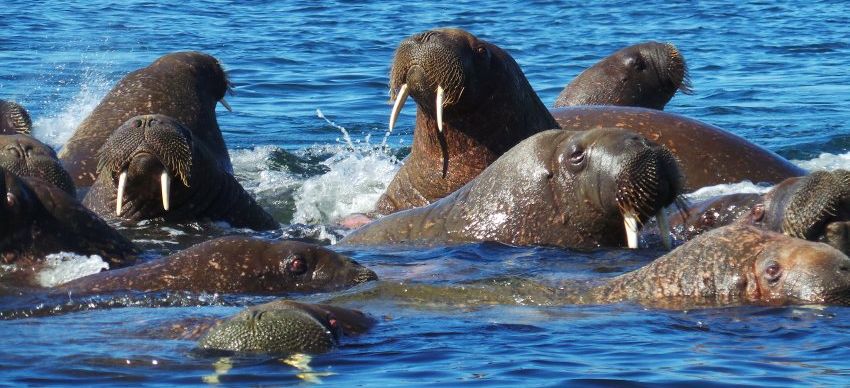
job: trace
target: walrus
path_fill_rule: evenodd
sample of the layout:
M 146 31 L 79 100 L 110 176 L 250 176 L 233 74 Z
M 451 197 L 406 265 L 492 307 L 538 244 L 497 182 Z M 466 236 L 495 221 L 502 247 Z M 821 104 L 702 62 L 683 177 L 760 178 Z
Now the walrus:
M 15 102 L 0 99 L 0 135 L 29 134 L 32 132 L 32 122 L 28 112 L 23 106 Z
M 30 177 L 39 178 L 55 185 L 72 196 L 76 196 L 76 190 L 73 181 L 58 159 L 53 149 L 36 139 L 26 134 L 16 134 L 14 135 L 0 135 L 0 167 L 4 167 L 8 171 L 21 177 Z
M 417 105 L 416 122 L 410 154 L 377 203 L 375 211 L 385 214 L 428 204 L 453 192 L 471 180 L 502 154 L 524 139 L 540 131 L 558 127 L 547 109 L 531 87 L 517 63 L 505 50 L 460 29 L 436 29 L 417 34 L 401 42 L 395 52 L 390 74 L 391 99 L 395 100 L 388 127 L 392 129 L 407 97 L 412 96 Z
M 96 215 L 80 204 L 75 198 L 52 184 L 36 178 L 21 178 L 0 167 L 0 192 L 5 200 L 0 201 L 0 260 L 4 264 L 14 264 L 21 279 L 15 281 L 26 285 L 32 281 L 31 277 L 46 255 L 51 253 L 70 252 L 85 255 L 100 255 L 113 269 L 133 264 L 138 251 L 135 246 Z
M 430 205 L 385 216 L 354 231 L 339 243 L 356 245 L 391 244 L 431 244 L 452 242 L 493 241 L 516 245 L 542 245 L 577 248 L 637 246 L 637 230 L 646 220 L 677 199 L 681 185 L 681 177 L 675 159 L 669 151 L 632 132 L 619 129 L 599 129 L 579 132 L 556 130 L 542 132 L 525 140 L 503 155 L 472 181 L 452 194 Z
M 556 99 L 554 107 L 585 105 L 610 105 L 642 107 L 660 110 L 669 102 L 677 91 L 687 94 L 692 93 L 685 61 L 679 50 L 673 44 L 650 41 L 626 47 L 615 52 L 582 72 L 566 86 Z
M 96 180 L 83 200 L 85 205 L 106 219 L 124 219 L 132 221 L 161 218 L 168 222 L 189 222 L 199 220 L 225 221 L 235 227 L 246 227 L 258 230 L 274 229 L 280 226 L 244 189 L 231 173 L 221 167 L 220 159 L 227 158 L 227 154 L 218 154 L 200 137 L 173 118 L 162 115 L 142 115 L 131 118 L 123 124 L 107 139 L 99 153 Z
M 776 154 L 731 133 L 709 124 L 679 115 L 646 108 L 606 106 L 580 106 L 553 109 L 552 113 L 563 130 L 586 130 L 594 128 L 624 128 L 640 134 L 651 140 L 667 147 L 676 157 L 685 179 L 684 190 L 688 192 L 707 186 L 740 182 L 746 180 L 756 183 L 778 183 L 788 178 L 806 175 L 807 171 L 795 165 Z
M 769 231 L 750 225 L 734 224 L 712 230 L 689 241 L 663 256 L 638 269 L 613 277 L 580 281 L 568 280 L 553 286 L 531 279 L 516 278 L 502 279 L 487 279 L 458 286 L 449 286 L 417 283 L 377 282 L 356 292 L 334 297 L 326 302 L 356 301 L 360 303 L 370 298 L 407 300 L 416 305 L 443 304 L 458 308 L 485 304 L 532 305 L 554 306 L 580 304 L 606 304 L 628 302 L 656 308 L 683 309 L 745 305 L 766 305 L 827 304 L 850 305 L 850 257 L 825 244 L 808 241 Z
M 96 178 L 96 155 L 112 132 L 132 117 L 145 114 L 161 114 L 172 117 L 184 125 L 198 138 L 204 139 L 211 151 L 218 155 L 229 155 L 215 116 L 215 104 L 220 102 L 229 109 L 223 97 L 229 89 L 229 81 L 218 60 L 210 55 L 198 52 L 178 52 L 162 56 L 147 67 L 133 71 L 119 81 L 77 128 L 72 136 L 59 152 L 59 156 L 78 187 L 89 187 Z M 228 156 L 217 160 L 223 170 L 232 172 L 232 166 Z
M 375 325 L 375 320 L 360 311 L 326 304 L 309 304 L 286 300 L 276 300 L 268 303 L 250 307 L 208 329 L 198 343 L 200 349 L 251 353 L 284 354 L 300 353 L 313 354 L 325 353 L 339 346 L 341 335 L 352 336 L 362 334 Z
M 243 236 L 227 236 L 194 245 L 174 254 L 126 268 L 97 273 L 71 281 L 54 288 L 62 294 L 85 295 L 129 291 L 151 292 L 160 291 L 184 291 L 189 292 L 266 294 L 324 292 L 343 289 L 361 283 L 377 279 L 376 274 L 349 258 L 317 245 L 290 240 L 272 241 Z

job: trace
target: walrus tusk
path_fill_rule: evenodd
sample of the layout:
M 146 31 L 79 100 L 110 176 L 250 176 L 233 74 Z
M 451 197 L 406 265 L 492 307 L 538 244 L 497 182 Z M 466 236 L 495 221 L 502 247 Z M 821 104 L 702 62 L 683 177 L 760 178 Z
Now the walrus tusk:
M 638 246 L 638 223 L 637 216 L 630 210 L 626 210 L 623 215 L 628 247 L 631 249 L 636 249 Z
M 227 101 L 223 98 L 219 100 L 219 104 L 220 102 L 222 106 L 230 112 L 232 112 L 233 111 L 231 106 L 226 102 Z
M 405 82 L 400 88 L 396 99 L 392 108 L 391 114 L 389 122 L 389 132 L 392 132 L 396 121 L 400 112 L 403 107 L 405 102 L 409 95 L 408 86 Z
M 161 178 L 161 187 L 162 203 L 164 211 L 168 211 L 170 207 L 170 194 L 171 178 L 167 171 L 163 171 Z
M 663 246 L 668 250 L 672 249 L 672 239 L 671 239 L 669 223 L 666 217 L 666 215 L 663 209 L 660 209 L 656 215 L 656 219 L 658 224 L 659 232 Z
M 118 188 L 116 200 L 116 216 L 120 216 L 123 205 L 123 201 L 125 189 L 127 178 L 127 170 L 121 172 L 119 176 Z
M 444 95 L 444 91 L 442 87 L 438 85 L 437 90 L 435 106 L 436 106 L 437 123 L 439 132 L 443 133 L 443 109 Z

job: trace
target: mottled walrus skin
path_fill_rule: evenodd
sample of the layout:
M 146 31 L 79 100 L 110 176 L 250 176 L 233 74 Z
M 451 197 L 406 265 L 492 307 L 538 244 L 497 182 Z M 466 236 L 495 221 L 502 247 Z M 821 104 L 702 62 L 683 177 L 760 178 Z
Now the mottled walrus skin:
M 38 178 L 53 184 L 71 195 L 76 197 L 76 189 L 70 176 L 59 161 L 53 149 L 29 135 L 21 134 L 14 135 L 0 135 L 0 166 L 20 177 L 29 177 Z
M 622 128 L 636 132 L 666 147 L 676 156 L 685 179 L 684 190 L 689 192 L 702 187 L 720 184 L 736 183 L 746 180 L 756 183 L 765 182 L 775 184 L 791 177 L 806 175 L 807 172 L 774 153 L 749 142 L 742 138 L 714 126 L 679 115 L 646 108 L 606 106 L 579 106 L 554 109 L 552 113 L 561 127 L 566 130 L 586 130 L 596 128 Z
M 674 159 L 669 151 L 632 132 L 616 129 L 601 129 L 578 132 L 555 130 L 540 133 L 522 142 L 501 157 L 470 183 L 448 196 L 430 205 L 385 216 L 352 232 L 340 243 L 356 245 L 395 244 L 433 244 L 481 241 L 493 241 L 517 245 L 543 245 L 580 248 L 617 247 L 626 245 L 624 214 L 636 214 L 640 225 L 661 209 L 675 200 L 680 189 L 681 179 Z
M 130 242 L 93 213 L 84 207 L 72 196 L 51 184 L 36 178 L 20 178 L 0 167 L 0 191 L 3 195 L 0 204 L 0 261 L 5 264 L 14 264 L 18 269 L 25 270 L 20 275 L 24 277 L 22 284 L 32 281 L 29 277 L 47 254 L 62 252 L 70 252 L 87 255 L 99 255 L 114 268 L 130 265 L 135 261 L 136 248 Z
M 242 236 L 228 236 L 201 243 L 169 256 L 126 268 L 94 274 L 66 283 L 56 289 L 63 293 L 71 292 L 75 295 L 109 293 L 123 291 L 177 291 L 219 293 L 243 293 L 266 294 L 321 292 L 343 289 L 360 283 L 377 279 L 375 273 L 349 258 L 317 245 L 294 241 L 271 241 Z
M 557 124 L 531 87 L 517 63 L 506 51 L 465 31 L 457 29 L 438 29 L 420 33 L 402 41 L 396 50 L 390 74 L 390 87 L 393 98 L 398 97 L 397 105 L 400 110 L 408 93 L 417 103 L 416 123 L 411 153 L 378 202 L 376 209 L 379 213 L 386 214 L 410 208 L 426 205 L 453 192 L 471 180 L 502 154 L 524 139 L 543 130 L 557 128 Z M 437 107 L 438 89 L 442 90 L 441 105 Z M 397 114 L 395 108 L 391 120 L 391 128 Z M 442 131 L 437 127 L 441 111 Z
M 215 111 L 215 104 L 223 98 L 228 88 L 228 80 L 217 59 L 209 55 L 197 52 L 179 52 L 162 56 L 147 67 L 132 72 L 120 80 L 92 112 L 79 125 L 73 135 L 59 152 L 59 156 L 78 187 L 89 187 L 95 179 L 97 163 L 96 155 L 112 132 L 132 117 L 145 114 L 161 114 L 172 117 L 187 127 L 196 138 L 203 139 L 213 153 L 226 156 L 219 159 L 220 167 L 226 171 L 232 172 L 232 167 L 222 135 L 218 126 Z
M 581 73 L 566 86 L 556 99 L 554 107 L 585 105 L 610 105 L 642 107 L 661 110 L 672 98 L 677 90 L 687 94 L 691 93 L 690 85 L 687 74 L 687 68 L 684 58 L 676 47 L 668 43 L 646 42 L 624 48 L 603 59 Z
M 32 121 L 26 109 L 22 106 L 14 102 L 0 99 L 0 135 L 29 134 L 32 132 Z
M 611 303 L 630 301 L 653 306 L 672 308 L 684 308 L 700 306 L 722 306 L 748 304 L 771 305 L 806 304 L 850 304 L 850 258 L 828 245 L 795 238 L 745 225 L 730 225 L 704 234 L 640 269 L 616 277 L 580 296 L 575 300 L 585 303 Z
M 172 118 L 161 115 L 142 115 L 130 119 L 116 130 L 105 143 L 99 154 L 97 178 L 83 201 L 85 205 L 106 219 L 121 219 L 135 222 L 148 219 L 163 219 L 167 222 L 189 222 L 201 220 L 224 221 L 235 227 L 246 227 L 258 230 L 274 229 L 280 226 L 244 189 L 230 172 L 223 169 L 219 163 L 221 158 L 227 156 L 214 153 L 206 142 Z M 122 174 L 126 177 L 120 212 L 115 208 Z M 163 190 L 163 180 L 169 181 L 167 190 Z
M 327 352 L 338 346 L 342 335 L 350 336 L 363 333 L 374 325 L 374 320 L 360 311 L 322 304 L 309 304 L 286 300 L 278 300 L 247 308 L 236 315 L 212 327 L 198 343 L 199 348 L 207 350 L 219 350 L 237 352 L 277 354 L 288 354 L 297 353 L 318 354 Z

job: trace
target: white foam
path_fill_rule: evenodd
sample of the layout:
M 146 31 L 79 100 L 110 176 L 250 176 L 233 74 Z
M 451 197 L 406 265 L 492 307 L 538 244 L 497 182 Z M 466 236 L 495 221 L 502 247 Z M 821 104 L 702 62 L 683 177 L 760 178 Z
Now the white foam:
M 761 185 L 755 184 L 749 181 L 745 181 L 737 183 L 709 186 L 701 188 L 684 196 L 693 201 L 698 201 L 721 195 L 741 193 L 754 193 L 763 194 L 770 190 L 773 185 Z
M 85 256 L 72 253 L 63 252 L 55 254 L 51 254 L 45 257 L 45 267 L 36 275 L 36 279 L 39 284 L 44 287 L 53 287 L 68 282 L 72 280 L 99 272 L 102 270 L 109 270 L 109 265 L 99 255 Z
M 71 136 L 77 127 L 94 109 L 111 88 L 113 83 L 100 74 L 92 71 L 86 71 L 79 89 L 75 95 L 68 101 L 63 103 L 62 107 L 57 113 L 35 118 L 33 122 L 33 135 L 37 138 L 56 149 L 65 143 Z
M 840 154 L 821 153 L 818 157 L 810 160 L 796 160 L 792 162 L 803 168 L 811 171 L 822 170 L 832 171 L 838 169 L 850 169 L 850 152 L 846 153 Z

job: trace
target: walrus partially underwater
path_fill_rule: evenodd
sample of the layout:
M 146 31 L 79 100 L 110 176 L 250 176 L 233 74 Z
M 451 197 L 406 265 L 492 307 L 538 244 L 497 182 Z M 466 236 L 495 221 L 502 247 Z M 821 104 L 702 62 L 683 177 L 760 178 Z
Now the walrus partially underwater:
M 76 196 L 76 189 L 73 181 L 58 159 L 53 149 L 31 136 L 24 134 L 15 134 L 13 135 L 0 135 L 0 166 L 20 177 L 27 177 L 38 178 L 55 185 L 72 196 Z
M 32 122 L 28 112 L 23 106 L 15 102 L 0 99 L 0 135 L 29 134 L 32 132 Z
M 506 153 L 465 186 L 450 195 L 427 206 L 411 209 L 385 216 L 354 231 L 342 240 L 341 244 L 363 245 L 388 244 L 435 244 L 480 241 L 493 241 L 517 245 L 542 245 L 581 248 L 637 246 L 637 232 L 640 225 L 676 199 L 681 187 L 681 177 L 674 158 L 669 151 L 632 132 L 619 129 L 598 129 L 579 132 L 556 130 L 542 132 L 527 139 Z
M 145 114 L 161 114 L 172 117 L 189 129 L 195 137 L 204 139 L 211 151 L 218 155 L 226 155 L 218 161 L 223 170 L 232 172 L 232 167 L 224 141 L 217 123 L 215 107 L 219 101 L 229 109 L 223 99 L 229 88 L 227 76 L 216 58 L 200 52 L 178 52 L 162 56 L 147 67 L 133 71 L 120 80 L 81 123 L 59 153 L 59 157 L 79 188 L 90 186 L 96 178 L 97 154 L 109 136 L 130 118 Z

